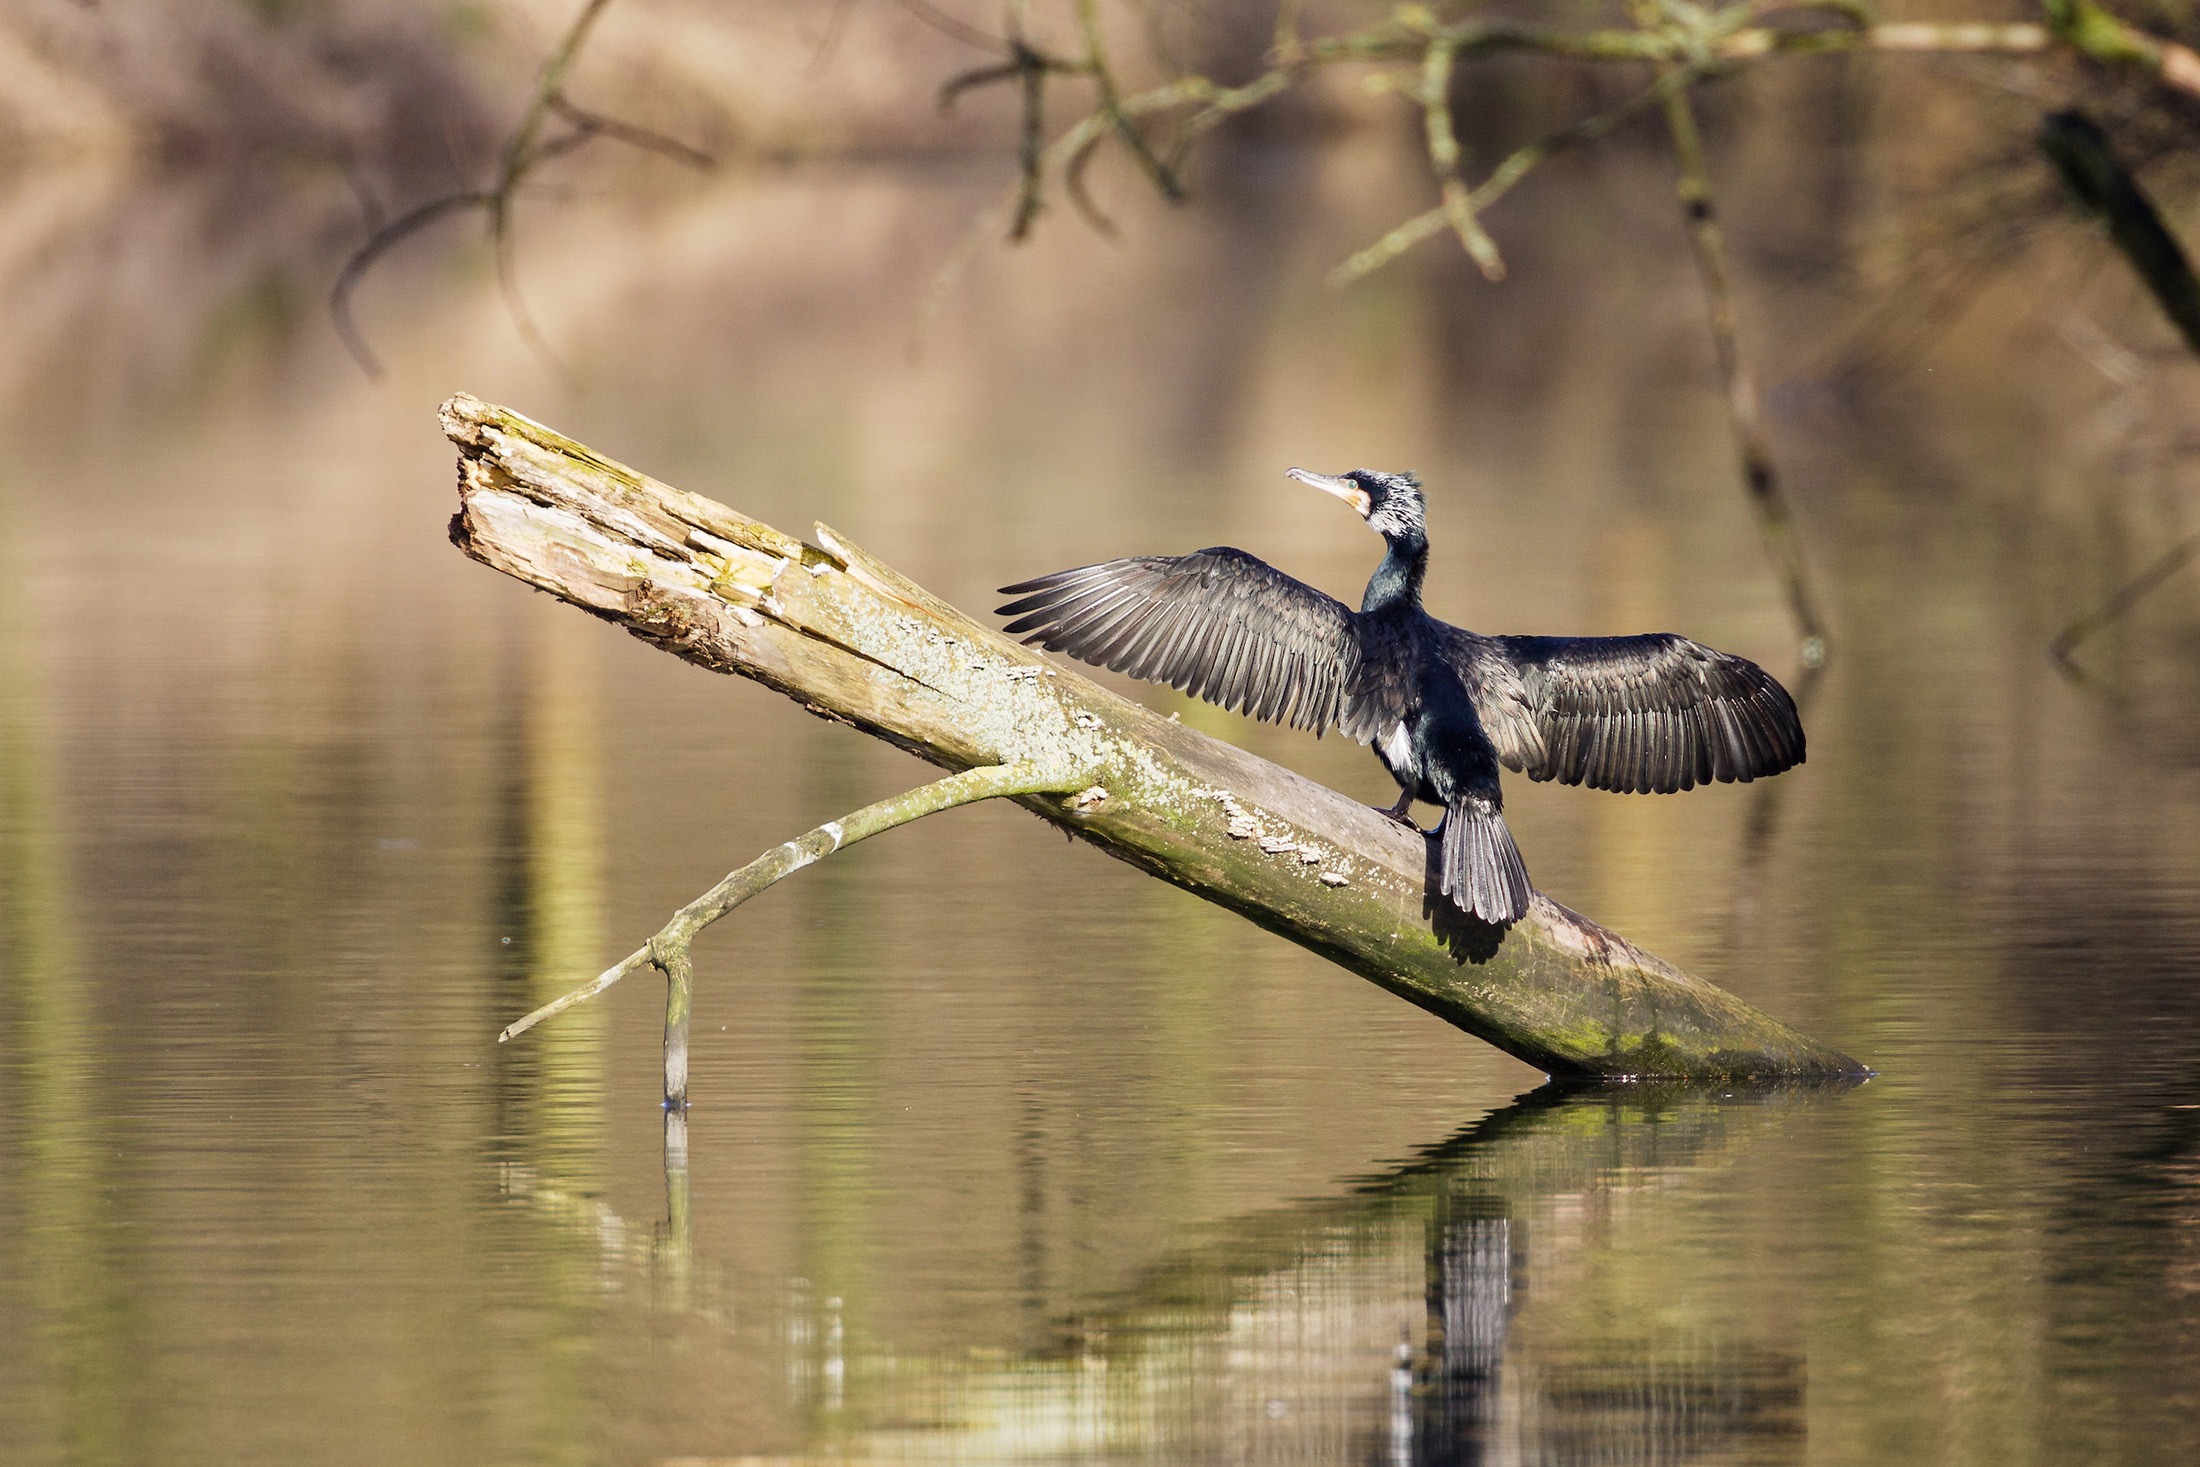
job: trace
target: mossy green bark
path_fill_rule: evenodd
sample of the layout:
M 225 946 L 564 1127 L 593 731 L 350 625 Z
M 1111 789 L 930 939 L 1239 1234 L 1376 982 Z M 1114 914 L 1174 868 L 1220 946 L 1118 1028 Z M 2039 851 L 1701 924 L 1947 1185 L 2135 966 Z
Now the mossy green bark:
M 1437 933 L 1428 915 L 1426 842 L 1351 799 L 1137 706 L 968 618 L 822 525 L 806 543 L 713 502 L 657 483 L 509 411 L 462 395 L 444 405 L 445 431 L 460 448 L 460 508 L 450 534 L 463 551 L 706 668 L 745 675 L 951 770 L 1006 766 L 1075 776 L 1075 792 L 1017 795 L 1019 803 L 1107 852 L 1297 942 L 1551 1074 L 1580 1076 L 1689 1078 L 1856 1075 L 1861 1065 L 1539 895 L 1526 918 L 1503 933 Z

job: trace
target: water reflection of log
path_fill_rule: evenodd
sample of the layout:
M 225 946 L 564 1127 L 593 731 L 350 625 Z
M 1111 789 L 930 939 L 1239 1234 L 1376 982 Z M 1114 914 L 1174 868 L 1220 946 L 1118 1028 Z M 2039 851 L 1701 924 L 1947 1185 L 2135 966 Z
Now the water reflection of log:
M 788 1318 L 744 1339 L 781 1342 L 798 1406 L 832 1408 L 810 1417 L 813 1444 L 863 1460 L 1031 1460 L 1054 1454 L 1223 1451 L 1246 1461 L 1295 1459 L 1317 1445 L 1322 1459 L 1437 1464 L 1507 1461 L 1666 1463 L 1705 1458 L 1782 1462 L 1798 1456 L 1805 1368 L 1798 1357 L 1729 1327 L 1519 1330 L 1533 1303 L 1522 1283 L 1531 1257 L 1545 1272 L 1593 1243 L 1551 1224 L 1601 1193 L 1660 1193 L 1719 1164 L 1813 1094 L 1792 1089 L 1718 1094 L 1665 1089 L 1631 1093 L 1538 1091 L 1399 1166 L 1322 1198 L 1235 1219 L 1059 1320 L 1037 1346 L 1015 1354 L 931 1359 L 908 1356 L 846 1321 L 865 1312 L 863 1301 L 800 1292 Z M 609 1264 L 646 1273 L 652 1305 L 731 1328 L 733 1283 L 725 1272 L 693 1257 L 685 1217 L 685 1117 L 667 1126 L 669 1218 L 654 1235 L 517 1169 L 506 1178 L 510 1198 L 594 1237 Z
M 1472 1463 L 1515 1456 L 1550 1462 L 1681 1462 L 1711 1448 L 1747 1443 L 1751 1460 L 1784 1461 L 1800 1457 L 1804 1369 L 1798 1357 L 1743 1338 L 1699 1331 L 1672 1337 L 1624 1333 L 1521 1351 L 1513 1325 L 1524 1303 L 1525 1236 L 1544 1207 L 1618 1189 L 1656 1190 L 1719 1161 L 1812 1092 L 1791 1089 L 1717 1094 L 1671 1090 L 1626 1094 L 1545 1090 L 1482 1120 L 1441 1145 L 1342 1196 L 1232 1223 L 1209 1245 L 1163 1265 L 1125 1291 L 1117 1307 L 1079 1316 L 1060 1348 L 1079 1357 L 1101 1352 L 1118 1369 L 1134 1369 L 1145 1354 L 1182 1357 L 1168 1342 L 1193 1329 L 1223 1333 L 1272 1279 L 1295 1278 L 1294 1294 L 1306 1299 L 1309 1263 L 1344 1269 L 1354 1255 L 1397 1246 L 1396 1223 L 1420 1219 L 1426 1289 L 1421 1337 L 1402 1343 L 1380 1437 L 1361 1458 L 1420 1464 Z
M 1800 1357 L 1745 1342 L 1713 1338 L 1672 1341 L 1630 1341 L 1586 1349 L 1575 1356 L 1528 1368 L 1520 1436 L 1538 1444 L 1536 1460 L 1557 1467 L 1610 1467 L 1735 1460 L 1769 1464 L 1804 1460 L 1805 1365 Z
M 6 1097 L 10 1146 L 6 1241 L 0 1244 L 0 1272 L 25 1284 L 32 1368 L 11 1378 L 10 1403 L 0 1439 L 32 1460 L 123 1461 L 146 1448 L 118 1360 L 142 1280 L 101 1229 L 114 1219 L 113 1177 L 120 1153 L 100 1143 L 86 1101 L 101 1088 L 92 1046 L 93 990 L 72 929 L 63 836 L 54 793 L 55 734 L 28 589 L 27 557 L 18 565 L 13 538 L 0 538 L 0 968 L 8 990 L 0 1012 L 0 1093 Z M 19 524 L 10 497 L 0 493 L 0 532 Z
M 506 785 L 499 793 L 497 871 L 497 992 L 538 1003 L 590 975 L 602 945 L 603 794 L 594 658 L 560 621 L 535 623 L 503 691 Z M 578 1186 L 595 1176 L 600 1148 L 603 1029 L 600 1015 L 591 1015 L 522 1064 L 504 1071 L 498 1098 L 501 1125 L 531 1160 Z

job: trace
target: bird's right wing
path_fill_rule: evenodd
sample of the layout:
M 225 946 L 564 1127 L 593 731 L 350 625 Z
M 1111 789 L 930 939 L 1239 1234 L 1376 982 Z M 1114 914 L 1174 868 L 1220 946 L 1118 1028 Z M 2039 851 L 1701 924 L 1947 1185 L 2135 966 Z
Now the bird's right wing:
M 1133 557 L 1072 569 L 1001 589 L 1013 599 L 997 614 L 1016 618 L 1005 630 L 1032 643 L 1142 679 L 1163 682 L 1203 699 L 1256 718 L 1320 732 L 1337 722 L 1359 659 L 1353 614 L 1344 604 L 1235 548 L 1213 547 L 1178 557 Z

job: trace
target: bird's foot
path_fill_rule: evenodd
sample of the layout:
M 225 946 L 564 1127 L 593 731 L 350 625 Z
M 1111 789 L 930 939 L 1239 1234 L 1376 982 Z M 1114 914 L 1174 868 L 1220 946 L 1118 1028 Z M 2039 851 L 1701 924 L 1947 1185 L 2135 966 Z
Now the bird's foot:
M 1434 832 L 1423 831 L 1411 817 L 1410 811 L 1412 802 L 1411 795 L 1403 795 L 1393 807 L 1372 807 L 1376 812 L 1418 834 L 1427 835 Z

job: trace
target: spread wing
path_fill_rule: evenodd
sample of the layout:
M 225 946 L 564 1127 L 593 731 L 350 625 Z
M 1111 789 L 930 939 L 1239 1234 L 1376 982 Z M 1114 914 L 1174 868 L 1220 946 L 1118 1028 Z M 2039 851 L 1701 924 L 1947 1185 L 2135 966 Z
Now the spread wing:
M 1804 762 L 1805 738 L 1793 700 L 1783 687 L 1754 663 L 1669 633 L 1607 638 L 1486 637 L 1446 627 L 1447 659 L 1459 673 L 1504 764 L 1533 778 L 1621 792 L 1672 792 L 1715 781 L 1746 782 Z
M 1005 631 L 1026 641 L 1146 680 L 1162 682 L 1226 708 L 1320 733 L 1336 722 L 1359 657 L 1352 612 L 1343 603 L 1232 547 L 1214 547 L 1179 557 L 1134 557 L 1078 568 L 1003 588 L 1002 594 L 1017 598 L 998 611 L 1015 619 Z

